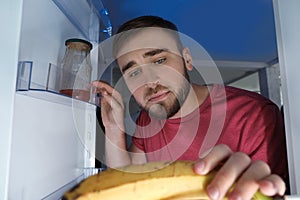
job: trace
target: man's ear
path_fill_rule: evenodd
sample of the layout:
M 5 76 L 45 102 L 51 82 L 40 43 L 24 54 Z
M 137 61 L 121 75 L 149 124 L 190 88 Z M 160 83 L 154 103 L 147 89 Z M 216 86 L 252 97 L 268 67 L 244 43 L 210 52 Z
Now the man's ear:
M 190 51 L 188 47 L 185 47 L 182 52 L 183 58 L 185 62 L 187 70 L 190 71 L 193 69 L 193 62 L 192 57 Z

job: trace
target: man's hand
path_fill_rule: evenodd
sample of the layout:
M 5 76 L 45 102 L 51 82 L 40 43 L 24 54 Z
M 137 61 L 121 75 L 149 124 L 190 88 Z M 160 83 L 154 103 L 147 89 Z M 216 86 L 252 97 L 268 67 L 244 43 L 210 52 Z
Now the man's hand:
M 106 136 L 105 145 L 106 165 L 111 168 L 116 167 L 127 165 L 131 163 L 131 160 L 127 151 L 126 148 L 125 128 L 124 121 L 124 105 L 122 97 L 118 91 L 117 91 L 107 83 L 100 81 L 94 81 L 92 84 L 93 87 L 95 87 L 94 93 L 101 93 L 101 115 L 103 124 L 105 127 L 105 138 Z
M 101 115 L 103 123 L 106 129 L 114 129 L 118 128 L 123 131 L 124 131 L 124 106 L 122 97 L 118 91 L 116 90 L 111 86 L 109 84 L 102 81 L 94 81 L 92 84 L 96 89 L 92 92 L 96 93 L 100 93 L 101 95 L 101 104 L 100 102 L 101 110 Z
M 207 187 L 207 192 L 210 198 L 214 200 L 217 199 L 222 199 L 230 189 L 235 182 L 236 184 L 233 191 L 231 191 L 228 196 L 229 199 L 250 199 L 258 189 L 264 194 L 268 196 L 283 195 L 286 189 L 284 181 L 277 175 L 271 173 L 269 166 L 264 161 L 251 161 L 248 155 L 241 152 L 233 153 L 227 145 L 217 145 L 206 155 L 197 162 L 194 167 L 195 172 L 201 175 L 205 175 L 221 163 L 224 163 L 217 173 L 215 177 Z

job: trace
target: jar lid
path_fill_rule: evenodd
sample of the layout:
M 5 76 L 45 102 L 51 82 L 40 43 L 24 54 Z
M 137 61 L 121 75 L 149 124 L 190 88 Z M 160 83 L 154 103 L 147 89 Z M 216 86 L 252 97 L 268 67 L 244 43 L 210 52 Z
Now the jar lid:
M 69 38 L 71 39 L 67 39 L 65 42 L 66 47 L 69 43 L 77 42 L 82 43 L 83 43 L 87 45 L 88 45 L 88 46 L 91 50 L 92 48 L 93 47 L 91 43 L 85 40 L 77 38 Z

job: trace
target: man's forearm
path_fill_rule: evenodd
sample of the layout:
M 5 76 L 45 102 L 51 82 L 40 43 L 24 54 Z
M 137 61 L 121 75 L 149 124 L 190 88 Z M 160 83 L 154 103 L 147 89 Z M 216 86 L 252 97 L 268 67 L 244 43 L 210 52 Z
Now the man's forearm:
M 106 164 L 108 167 L 113 168 L 127 165 L 131 164 L 131 159 L 126 148 L 126 137 L 124 132 L 119 129 L 115 129 L 113 130 L 105 130 L 106 139 L 105 144 L 105 152 Z

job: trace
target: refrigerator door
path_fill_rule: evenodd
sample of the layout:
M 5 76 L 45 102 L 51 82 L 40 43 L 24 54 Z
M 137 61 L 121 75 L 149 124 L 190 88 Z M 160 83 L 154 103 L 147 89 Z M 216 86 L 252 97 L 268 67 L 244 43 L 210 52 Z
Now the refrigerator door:
M 3 181 L 0 182 L 0 199 L 55 199 L 59 199 L 65 191 L 84 178 L 86 170 L 95 168 L 96 114 L 96 106 L 90 103 L 70 98 L 47 90 L 49 66 L 60 66 L 65 49 L 65 40 L 72 38 L 80 38 L 90 41 L 96 48 L 100 37 L 100 17 L 98 11 L 89 0 L 68 1 L 64 0 L 47 0 L 41 1 L 31 0 L 15 1 L 5 0 L 1 3 L 1 9 L 11 5 L 9 11 L 14 11 L 12 18 L 21 19 L 16 23 L 8 24 L 14 26 L 16 34 L 11 34 L 10 44 L 15 45 L 4 49 L 12 55 L 15 55 L 18 59 L 11 59 L 7 56 L 3 58 L 4 63 L 11 63 L 7 68 L 12 69 L 12 72 L 0 75 L 3 78 L 12 79 L 15 84 L 16 79 L 18 63 L 32 63 L 30 74 L 30 85 L 27 91 L 10 91 L 9 96 L 3 95 L 4 107 L 10 108 L 6 114 L 10 119 L 2 122 L 8 122 L 3 141 L 7 141 L 7 145 L 0 147 L 4 154 L 0 170 L 0 175 L 5 175 Z M 92 79 L 96 79 L 98 70 L 98 49 L 94 48 L 91 53 L 93 66 Z M 10 88 L 17 86 L 8 81 Z M 13 7 L 14 4 L 8 2 L 14 2 L 19 6 Z
M 46 92 L 33 91 L 22 93 L 17 93 L 15 97 L 15 104 L 11 154 L 9 192 L 9 199 L 56 199 L 60 198 L 64 191 L 84 178 L 84 169 L 94 167 L 95 163 L 95 123 L 96 119 L 95 106 L 75 99 Z M 36 98 L 41 94 L 44 98 Z M 47 100 L 44 99 L 46 95 Z

